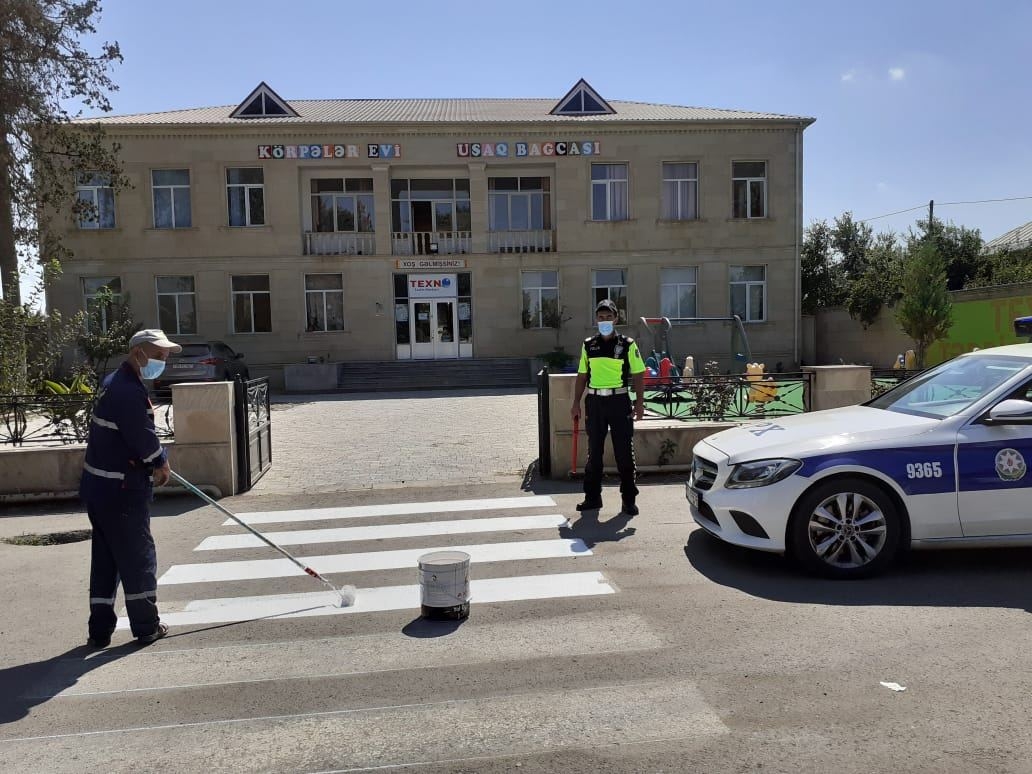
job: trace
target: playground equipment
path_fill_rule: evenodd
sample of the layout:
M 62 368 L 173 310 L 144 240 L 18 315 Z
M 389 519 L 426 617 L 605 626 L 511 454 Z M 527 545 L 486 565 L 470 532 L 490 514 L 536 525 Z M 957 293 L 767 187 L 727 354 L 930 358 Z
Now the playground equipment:
M 761 405 L 776 399 L 778 394 L 778 388 L 772 377 L 764 378 L 765 364 L 757 363 L 747 363 L 746 368 L 746 380 L 749 385 L 748 400 Z
M 640 322 L 643 329 L 648 332 L 651 338 L 651 352 L 645 359 L 647 368 L 652 370 L 646 372 L 646 383 L 662 384 L 664 379 L 672 380 L 682 376 L 695 375 L 695 364 L 693 355 L 686 356 L 684 373 L 678 372 L 670 344 L 670 333 L 674 325 L 685 326 L 678 330 L 691 331 L 691 323 L 709 323 L 713 322 L 730 323 L 729 353 L 733 371 L 737 373 L 744 372 L 746 364 L 752 362 L 752 355 L 745 329 L 740 316 L 735 315 L 727 317 L 686 317 L 682 318 L 654 317 L 641 317 Z M 669 366 L 665 374 L 663 368 L 664 359 L 669 360 Z

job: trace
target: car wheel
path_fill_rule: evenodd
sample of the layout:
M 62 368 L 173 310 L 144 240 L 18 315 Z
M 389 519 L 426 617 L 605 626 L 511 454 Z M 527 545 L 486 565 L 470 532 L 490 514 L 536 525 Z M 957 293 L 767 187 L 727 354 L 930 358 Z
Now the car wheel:
M 807 569 L 830 578 L 843 579 L 867 577 L 879 573 L 893 559 L 899 546 L 902 531 L 901 516 L 894 502 L 882 488 L 872 482 L 858 478 L 841 478 L 819 485 L 801 498 L 797 504 L 790 527 L 790 543 L 796 559 Z

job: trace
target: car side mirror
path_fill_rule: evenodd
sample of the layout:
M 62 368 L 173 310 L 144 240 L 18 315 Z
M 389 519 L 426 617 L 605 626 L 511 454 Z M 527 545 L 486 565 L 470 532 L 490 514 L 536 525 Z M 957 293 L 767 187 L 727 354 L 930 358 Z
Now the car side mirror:
M 234 359 L 238 360 L 243 358 L 244 354 L 240 352 L 238 352 L 234 355 Z
M 994 406 L 990 410 L 986 422 L 990 424 L 1011 424 L 1032 425 L 1032 402 L 1018 399 L 1008 399 Z

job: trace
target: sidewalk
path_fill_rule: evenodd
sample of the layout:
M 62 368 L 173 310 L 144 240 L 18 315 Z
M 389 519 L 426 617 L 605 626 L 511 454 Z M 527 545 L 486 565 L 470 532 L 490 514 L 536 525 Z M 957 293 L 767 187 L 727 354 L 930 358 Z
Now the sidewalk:
M 274 396 L 272 408 L 273 466 L 251 491 L 256 495 L 288 492 L 309 493 L 370 488 L 388 488 L 415 484 L 478 483 L 518 479 L 538 456 L 536 391 L 532 388 L 395 392 L 308 396 Z

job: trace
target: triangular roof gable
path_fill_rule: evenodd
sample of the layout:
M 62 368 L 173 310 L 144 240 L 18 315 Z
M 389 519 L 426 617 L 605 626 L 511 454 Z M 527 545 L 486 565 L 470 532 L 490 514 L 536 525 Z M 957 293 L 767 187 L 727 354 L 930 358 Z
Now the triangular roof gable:
M 230 115 L 231 118 L 287 117 L 299 117 L 298 113 L 270 87 L 263 80 L 237 107 Z
M 551 115 L 596 115 L 615 114 L 616 110 L 597 93 L 582 77 L 574 86 L 556 105 L 550 112 Z

